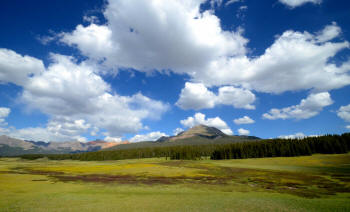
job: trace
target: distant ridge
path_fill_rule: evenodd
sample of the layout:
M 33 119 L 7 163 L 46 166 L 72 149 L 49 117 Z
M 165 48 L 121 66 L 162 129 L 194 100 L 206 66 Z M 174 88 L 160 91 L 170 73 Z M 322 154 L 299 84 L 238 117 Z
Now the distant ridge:
M 14 138 L 4 135 L 0 136 L 0 156 L 14 156 L 24 154 L 52 154 L 71 153 L 95 151 L 112 147 L 117 145 L 130 143 L 128 141 L 116 142 L 109 142 L 101 140 L 97 140 L 88 142 L 71 141 L 61 142 L 53 142 L 33 141 L 23 140 Z
M 227 135 L 218 129 L 214 127 L 210 127 L 205 125 L 197 125 L 187 130 L 182 132 L 175 136 L 168 136 L 170 137 L 162 136 L 158 140 L 154 141 L 144 141 L 135 143 L 123 144 L 109 148 L 103 149 L 104 150 L 132 149 L 136 148 L 168 146 L 187 145 L 192 145 L 215 144 L 223 144 L 241 142 L 249 141 L 254 140 L 259 140 L 260 138 L 253 136 L 235 136 Z
M 0 156 L 13 156 L 27 154 L 53 154 L 72 153 L 87 152 L 105 150 L 131 149 L 149 147 L 167 146 L 188 145 L 219 144 L 223 144 L 256 140 L 261 139 L 253 136 L 235 136 L 227 135 L 215 127 L 211 127 L 204 125 L 197 125 L 175 136 L 168 137 L 164 136 L 155 141 L 146 141 L 134 143 L 130 143 L 129 141 L 115 142 L 110 142 L 99 140 L 84 142 L 75 141 L 57 142 L 30 141 L 12 138 L 4 135 L 0 137 Z

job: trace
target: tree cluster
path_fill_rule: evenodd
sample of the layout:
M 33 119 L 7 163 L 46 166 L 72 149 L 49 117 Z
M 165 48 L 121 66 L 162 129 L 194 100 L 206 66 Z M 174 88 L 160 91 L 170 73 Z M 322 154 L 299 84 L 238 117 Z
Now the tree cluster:
M 301 139 L 271 139 L 253 142 L 229 144 L 219 146 L 213 151 L 210 158 L 214 160 L 231 159 L 255 158 L 272 157 L 287 157 L 307 155 L 311 155 L 316 153 L 327 154 L 334 154 L 347 153 L 350 149 L 350 133 L 346 133 L 341 135 L 330 135 L 315 137 L 309 137 Z
M 209 157 L 213 160 L 232 159 L 254 158 L 271 157 L 287 157 L 307 155 L 311 155 L 316 153 L 327 154 L 334 154 L 347 153 L 350 149 L 350 133 L 346 133 L 341 135 L 328 135 L 316 137 L 309 137 L 301 139 L 269 139 L 263 140 L 242 142 L 229 144 L 192 145 L 173 146 L 161 147 L 153 147 L 119 150 L 90 152 L 70 154 L 32 154 L 22 155 L 21 158 L 34 160 L 35 159 L 47 157 L 48 159 L 55 160 L 62 160 L 69 159 L 73 160 L 92 161 L 114 160 L 148 158 L 161 157 L 173 160 L 197 160 L 203 157 Z

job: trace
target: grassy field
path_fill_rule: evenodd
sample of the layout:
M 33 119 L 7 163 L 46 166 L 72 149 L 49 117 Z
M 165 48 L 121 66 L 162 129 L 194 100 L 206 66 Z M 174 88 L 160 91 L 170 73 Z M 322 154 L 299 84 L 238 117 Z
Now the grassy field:
M 162 158 L 93 162 L 71 161 L 53 161 L 42 159 L 32 161 L 13 158 L 0 158 L 0 211 L 147 211 L 350 211 L 350 154 L 318 155 L 301 157 L 248 159 L 217 161 L 206 160 L 194 161 L 170 161 Z

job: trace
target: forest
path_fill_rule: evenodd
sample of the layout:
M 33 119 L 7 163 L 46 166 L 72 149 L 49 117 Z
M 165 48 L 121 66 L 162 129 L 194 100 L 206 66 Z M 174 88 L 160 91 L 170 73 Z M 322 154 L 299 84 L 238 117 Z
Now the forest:
M 315 137 L 308 137 L 300 139 L 268 139 L 256 141 L 251 141 L 228 144 L 192 145 L 187 145 L 163 147 L 153 147 L 132 149 L 108 151 L 103 151 L 67 154 L 32 154 L 22 155 L 21 158 L 32 160 L 45 157 L 52 160 L 62 160 L 69 159 L 73 160 L 90 161 L 117 160 L 130 159 L 164 157 L 170 160 L 198 160 L 210 157 L 211 160 L 238 159 L 251 158 L 278 157 L 283 157 L 304 156 L 318 153 L 321 154 L 336 154 L 347 153 L 350 149 L 350 133 L 345 133 L 341 135 L 327 135 Z

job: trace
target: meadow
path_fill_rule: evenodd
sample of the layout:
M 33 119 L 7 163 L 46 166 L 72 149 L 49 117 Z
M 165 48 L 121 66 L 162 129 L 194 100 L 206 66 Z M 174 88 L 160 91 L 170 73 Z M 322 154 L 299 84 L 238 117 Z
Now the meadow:
M 350 153 L 346 154 L 318 154 L 309 156 L 223 160 L 213 160 L 205 159 L 192 161 L 182 160 L 167 160 L 163 158 L 136 159 L 108 161 L 49 160 L 45 158 L 34 160 L 26 160 L 18 158 L 0 158 L 0 211 L 141 211 L 350 211 Z

